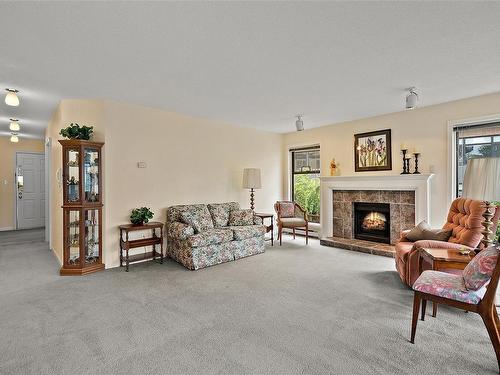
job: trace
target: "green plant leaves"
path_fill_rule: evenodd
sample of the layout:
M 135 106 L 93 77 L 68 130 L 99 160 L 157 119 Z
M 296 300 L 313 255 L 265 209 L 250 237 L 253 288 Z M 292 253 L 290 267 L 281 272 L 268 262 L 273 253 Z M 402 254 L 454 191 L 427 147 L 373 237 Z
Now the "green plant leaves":
M 130 221 L 134 224 L 141 224 L 149 222 L 149 220 L 153 218 L 154 215 L 152 211 L 147 207 L 139 207 L 141 208 L 137 208 L 133 209 L 130 217 Z
M 73 139 L 90 140 L 93 134 L 93 126 L 87 127 L 89 126 L 80 126 L 80 125 L 76 123 L 72 123 L 67 127 L 65 128 L 60 130 L 59 134 L 66 138 Z

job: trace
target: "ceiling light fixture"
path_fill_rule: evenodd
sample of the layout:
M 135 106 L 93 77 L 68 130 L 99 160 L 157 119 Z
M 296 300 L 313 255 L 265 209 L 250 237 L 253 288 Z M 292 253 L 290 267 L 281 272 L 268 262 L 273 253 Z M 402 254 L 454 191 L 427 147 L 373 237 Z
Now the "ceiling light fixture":
M 17 94 L 19 91 L 15 89 L 12 89 L 6 88 L 7 93 L 5 99 L 5 103 L 10 106 L 19 106 L 19 99 L 17 95 Z
M 20 120 L 11 118 L 10 121 L 11 121 L 10 124 L 9 129 L 16 132 L 20 130 L 20 124 L 17 122 Z
M 418 95 L 415 91 L 415 87 L 411 87 L 407 89 L 409 92 L 409 93 L 406 97 L 406 109 L 413 109 L 417 107 L 418 99 L 419 99 Z
M 11 133 L 10 142 L 17 143 L 19 142 L 18 134 L 16 133 Z
M 302 119 L 303 115 L 299 114 L 295 116 L 297 117 L 297 119 L 295 123 L 297 131 L 303 131 L 304 129 L 303 121 Z

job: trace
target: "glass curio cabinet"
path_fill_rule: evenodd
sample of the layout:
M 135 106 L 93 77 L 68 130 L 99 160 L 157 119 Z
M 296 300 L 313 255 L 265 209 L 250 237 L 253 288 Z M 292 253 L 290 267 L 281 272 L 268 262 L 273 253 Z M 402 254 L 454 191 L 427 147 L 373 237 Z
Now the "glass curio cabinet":
M 60 275 L 82 275 L 105 269 L 102 260 L 102 182 L 101 151 L 104 143 L 82 140 L 60 140 L 63 151 L 63 173 L 62 177 L 63 195 L 63 265 L 60 271 Z

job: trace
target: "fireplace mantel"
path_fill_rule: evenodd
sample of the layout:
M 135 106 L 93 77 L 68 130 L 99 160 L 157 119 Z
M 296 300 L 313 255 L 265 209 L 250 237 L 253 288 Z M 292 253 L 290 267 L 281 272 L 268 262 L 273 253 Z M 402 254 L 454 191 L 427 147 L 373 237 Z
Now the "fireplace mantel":
M 404 190 L 415 191 L 415 222 L 417 223 L 423 220 L 429 221 L 430 213 L 430 183 L 434 174 L 412 174 L 408 175 L 394 175 L 346 176 L 320 177 L 321 185 L 321 237 L 331 237 L 333 234 L 333 203 L 332 190 Z

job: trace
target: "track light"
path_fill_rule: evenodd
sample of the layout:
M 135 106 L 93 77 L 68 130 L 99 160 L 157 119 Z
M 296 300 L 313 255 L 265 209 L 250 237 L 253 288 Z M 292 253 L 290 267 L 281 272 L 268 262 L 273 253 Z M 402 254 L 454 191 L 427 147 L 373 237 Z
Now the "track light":
M 418 95 L 415 91 L 415 87 L 412 87 L 408 88 L 409 93 L 406 97 L 406 109 L 413 109 L 417 107 L 418 99 L 419 99 Z
M 20 124 L 17 122 L 20 120 L 11 118 L 10 121 L 10 125 L 9 127 L 11 131 L 15 131 L 16 132 L 20 130 Z
M 10 142 L 14 143 L 18 143 L 19 142 L 18 135 L 17 133 L 11 133 Z
M 19 99 L 17 95 L 17 94 L 19 91 L 15 89 L 11 89 L 8 88 L 6 89 L 7 93 L 5 99 L 5 103 L 10 106 L 19 106 Z
M 302 119 L 302 115 L 298 114 L 300 115 L 296 115 L 297 119 L 295 123 L 297 131 L 303 131 L 304 129 L 303 121 Z

